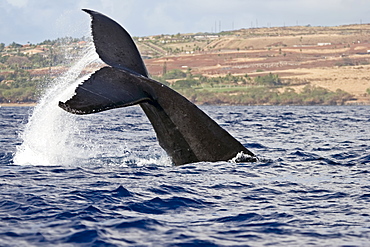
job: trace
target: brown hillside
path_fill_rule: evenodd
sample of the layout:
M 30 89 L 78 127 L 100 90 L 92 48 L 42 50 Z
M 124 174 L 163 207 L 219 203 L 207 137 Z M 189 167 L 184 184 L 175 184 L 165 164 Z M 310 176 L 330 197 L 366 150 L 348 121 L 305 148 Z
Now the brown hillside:
M 272 72 L 286 80 L 301 81 L 326 88 L 332 90 L 341 89 L 352 94 L 362 103 L 367 103 L 369 99 L 366 94 L 366 89 L 370 87 L 370 38 L 370 25 L 351 25 L 353 26 L 330 27 L 310 27 L 268 28 L 241 30 L 203 40 L 196 40 L 193 35 L 184 42 L 171 42 L 164 37 L 157 38 L 157 42 L 151 41 L 152 46 L 158 46 L 165 50 L 171 47 L 170 52 L 159 57 L 144 60 L 151 75 L 161 75 L 165 65 L 167 70 L 178 69 L 183 70 L 192 69 L 193 74 L 201 74 L 205 76 L 221 76 L 229 73 L 233 74 L 255 76 Z M 140 50 L 143 42 L 138 42 Z M 172 52 L 177 48 L 178 53 Z

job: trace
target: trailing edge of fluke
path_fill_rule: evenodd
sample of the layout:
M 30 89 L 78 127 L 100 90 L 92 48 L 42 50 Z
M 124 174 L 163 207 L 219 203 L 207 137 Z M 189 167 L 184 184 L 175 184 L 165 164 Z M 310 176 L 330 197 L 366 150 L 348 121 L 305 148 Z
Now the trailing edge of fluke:
M 175 165 L 205 161 L 228 161 L 238 156 L 240 162 L 253 161 L 257 160 L 256 156 L 239 142 L 196 106 L 184 97 L 168 87 L 148 77 L 148 73 L 140 54 L 136 46 L 128 32 L 116 22 L 103 14 L 90 10 L 82 9 L 92 17 L 91 29 L 95 48 L 99 56 L 108 66 L 101 68 L 76 88 L 74 96 L 65 102 L 58 102 L 61 108 L 73 114 L 87 114 L 99 112 L 115 108 L 139 104 L 149 119 L 155 131 L 160 145 L 171 158 Z

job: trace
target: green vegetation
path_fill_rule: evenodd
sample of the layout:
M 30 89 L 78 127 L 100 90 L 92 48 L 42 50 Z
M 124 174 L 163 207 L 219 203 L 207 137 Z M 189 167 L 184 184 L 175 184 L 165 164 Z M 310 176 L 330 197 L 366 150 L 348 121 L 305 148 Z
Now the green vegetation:
M 0 103 L 10 103 L 33 102 L 37 101 L 38 96 L 43 85 L 51 81 L 56 75 L 51 74 L 52 67 L 59 66 L 69 66 L 77 56 L 79 58 L 80 51 L 84 48 L 85 38 L 77 39 L 67 37 L 65 38 L 59 38 L 55 40 L 48 40 L 36 45 L 30 44 L 23 46 L 14 42 L 6 47 L 4 43 L 0 43 Z
M 5 76 L 0 76 L 0 103 L 9 102 L 13 103 L 26 102 L 35 102 L 39 93 L 40 86 L 50 79 L 46 77 L 32 77 L 29 71 L 24 70 L 16 68 L 10 73 Z
M 252 86 L 243 91 L 233 91 L 213 93 L 207 90 L 184 89 L 178 90 L 192 101 L 199 104 L 220 104 L 243 105 L 342 105 L 353 97 L 349 94 L 339 89 L 335 92 L 332 92 L 326 89 L 319 87 L 313 87 L 307 84 L 301 93 L 297 93 L 294 89 L 290 88 L 285 89 L 285 91 L 281 93 L 275 88 L 270 88 L 262 86 Z
M 290 81 L 283 80 L 276 74 L 264 72 L 263 70 L 256 70 L 261 73 L 257 77 L 252 77 L 247 74 L 243 75 L 208 76 L 193 74 L 191 69 L 183 70 L 178 69 L 167 71 L 166 63 L 163 68 L 163 76 L 153 78 L 173 88 L 183 94 L 190 100 L 198 104 L 281 105 L 342 105 L 353 97 L 349 94 L 341 90 L 333 92 L 323 88 L 310 86 L 305 81 L 306 86 L 298 92 L 293 88 Z M 14 42 L 7 46 L 0 42 L 0 103 L 10 103 L 35 102 L 42 91 L 42 85 L 48 84 L 56 75 L 52 74 L 52 68 L 56 66 L 68 67 L 78 57 L 85 46 L 86 38 L 76 39 L 67 37 L 54 40 L 47 40 L 38 44 L 28 44 L 23 46 Z M 175 42 L 184 46 L 176 52 L 201 51 L 200 44 L 207 45 L 210 41 L 205 38 L 208 34 L 201 34 L 194 36 L 183 36 L 179 35 L 161 36 L 146 43 L 148 48 L 160 54 L 174 50 L 169 46 L 165 49 L 157 45 L 164 42 L 169 45 Z M 352 61 L 344 58 L 341 65 L 352 66 Z M 370 96 L 370 88 L 366 91 Z
M 259 85 L 268 86 L 278 86 L 283 84 L 278 76 L 279 75 L 275 75 L 271 73 L 267 74 L 269 75 L 263 76 L 258 76 L 255 78 L 255 82 Z
M 292 88 L 286 87 L 282 92 L 282 86 L 288 86 L 279 77 L 278 75 L 270 73 L 263 76 L 259 76 L 252 78 L 247 75 L 241 76 L 236 76 L 229 74 L 223 77 L 205 77 L 200 75 L 196 76 L 191 75 L 190 69 L 182 74 L 177 71 L 173 71 L 167 72 L 171 75 L 172 83 L 167 82 L 167 84 L 174 88 L 190 100 L 199 104 L 221 104 L 244 105 L 342 105 L 353 97 L 350 94 L 338 89 L 337 91 L 333 92 L 323 88 L 306 85 L 301 92 L 297 92 Z M 179 76 L 178 80 L 173 80 L 175 74 Z M 163 81 L 166 76 L 166 75 L 159 79 Z

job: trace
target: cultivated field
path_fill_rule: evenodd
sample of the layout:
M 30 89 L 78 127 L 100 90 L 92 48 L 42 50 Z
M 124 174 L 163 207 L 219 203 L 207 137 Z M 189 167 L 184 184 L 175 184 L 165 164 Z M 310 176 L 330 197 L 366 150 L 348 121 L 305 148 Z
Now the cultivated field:
M 210 77 L 226 75 L 230 73 L 234 75 L 248 75 L 253 77 L 270 73 L 278 74 L 280 78 L 293 82 L 290 86 L 298 90 L 308 84 L 324 87 L 332 91 L 341 89 L 354 95 L 356 99 L 354 103 L 369 103 L 370 97 L 365 93 L 370 86 L 370 25 L 350 25 L 337 27 L 294 27 L 247 29 L 215 35 L 204 34 L 185 36 L 159 36 L 137 42 L 142 53 L 154 56 L 153 58 L 144 60 L 150 73 L 157 76 L 163 74 L 164 70 L 180 69 L 184 71 L 191 69 L 192 73 Z M 162 53 L 153 53 L 153 49 L 148 50 L 148 43 L 152 47 L 158 47 L 157 51 Z
M 134 38 L 144 59 L 150 75 L 158 79 L 164 79 L 163 75 L 179 69 L 199 81 L 189 87 L 194 90 L 186 93 L 198 103 L 216 102 L 235 104 L 260 104 L 260 102 L 244 102 L 249 93 L 251 98 L 263 95 L 254 95 L 253 86 L 259 86 L 255 79 L 266 76 L 279 77 L 279 82 L 273 90 L 282 93 L 293 90 L 297 93 L 308 87 L 321 87 L 334 92 L 339 89 L 351 94 L 341 98 L 339 104 L 370 104 L 370 24 L 330 27 L 315 27 L 305 26 L 244 29 L 217 33 L 207 33 L 164 35 Z M 54 41 L 49 40 L 36 45 L 22 45 L 14 43 L 8 46 L 0 43 L 0 103 L 16 103 L 35 102 L 37 88 L 59 76 L 71 66 L 90 43 L 85 39 L 62 38 Z M 180 78 L 173 78 L 167 81 L 177 90 L 188 89 L 189 85 L 175 85 Z M 103 65 L 99 63 L 86 68 L 81 74 L 91 73 Z M 267 100 L 261 104 L 284 104 L 285 101 Z M 227 81 L 237 75 L 239 81 Z M 210 100 L 214 93 L 215 102 Z M 314 105 L 316 101 L 309 101 Z M 222 92 L 224 95 L 215 95 Z M 212 83 L 217 80 L 222 82 Z M 241 100 L 235 100 L 240 96 Z

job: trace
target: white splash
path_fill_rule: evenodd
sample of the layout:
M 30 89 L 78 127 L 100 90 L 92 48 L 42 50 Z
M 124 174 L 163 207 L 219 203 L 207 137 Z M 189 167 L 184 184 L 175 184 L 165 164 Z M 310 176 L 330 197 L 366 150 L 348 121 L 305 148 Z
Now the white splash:
M 18 148 L 13 159 L 14 163 L 20 165 L 41 165 L 72 164 L 82 158 L 89 158 L 89 153 L 87 149 L 79 148 L 78 139 L 73 137 L 80 133 L 80 127 L 76 120 L 77 116 L 66 112 L 58 107 L 58 102 L 67 100 L 72 96 L 77 85 L 87 78 L 79 78 L 81 71 L 87 66 L 92 63 L 99 61 L 98 57 L 92 44 L 86 49 L 82 58 L 62 76 L 56 79 L 51 87 L 47 89 L 43 96 L 34 110 L 23 132 L 20 136 L 23 142 Z
M 73 166 L 78 166 L 92 163 L 104 165 L 113 165 L 144 166 L 152 164 L 158 164 L 166 166 L 170 166 L 172 162 L 163 150 L 159 154 L 158 151 L 148 150 L 144 158 L 135 153 L 132 153 L 125 143 L 120 143 L 112 144 L 109 139 L 100 139 L 94 138 L 93 133 L 89 133 L 89 129 L 95 124 L 95 127 L 99 128 L 99 120 L 102 116 L 95 117 L 93 118 L 71 114 L 58 107 L 59 100 L 63 102 L 69 99 L 74 94 L 76 87 L 90 76 L 79 77 L 83 69 L 90 65 L 101 61 L 96 53 L 93 44 L 84 52 L 83 57 L 63 75 L 55 80 L 50 87 L 46 91 L 33 111 L 20 137 L 24 141 L 18 147 L 13 159 L 14 164 L 21 165 L 50 166 L 54 165 Z
M 242 151 L 238 153 L 237 154 L 237 155 L 227 162 L 235 163 L 248 162 L 255 162 L 259 161 L 259 158 L 255 157 L 256 156 L 251 156 L 248 154 L 243 153 L 243 151 Z

